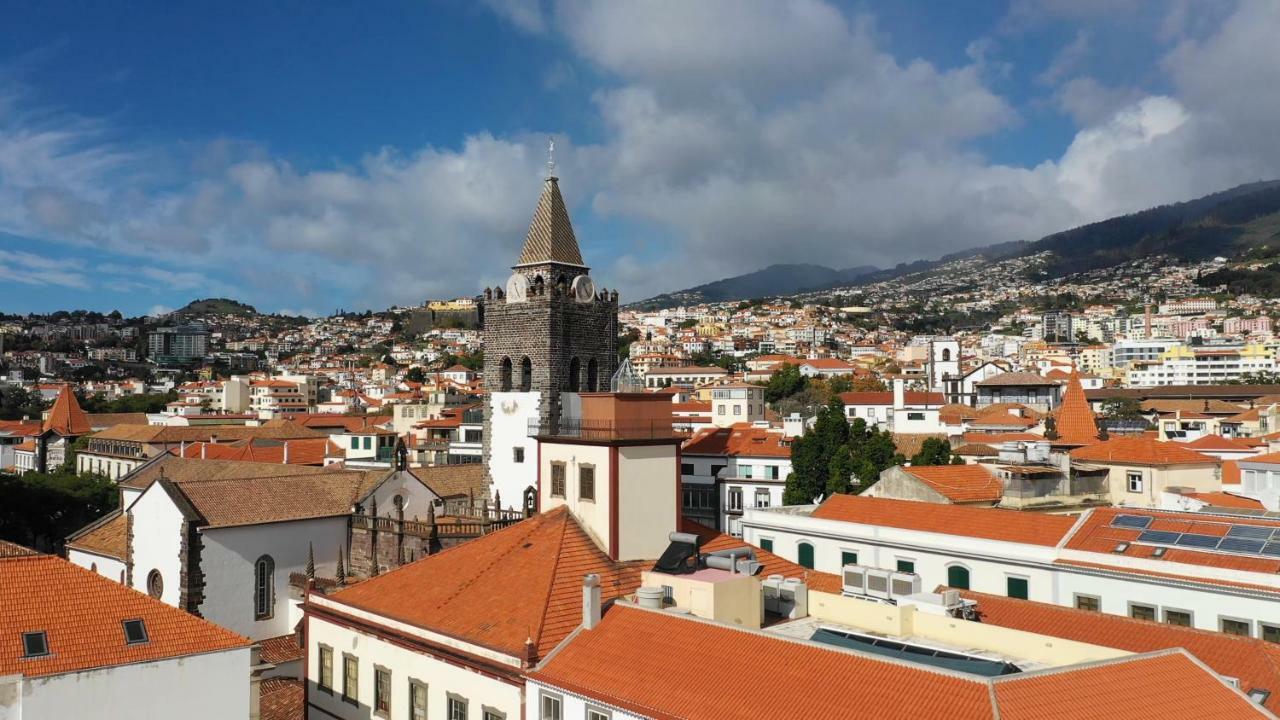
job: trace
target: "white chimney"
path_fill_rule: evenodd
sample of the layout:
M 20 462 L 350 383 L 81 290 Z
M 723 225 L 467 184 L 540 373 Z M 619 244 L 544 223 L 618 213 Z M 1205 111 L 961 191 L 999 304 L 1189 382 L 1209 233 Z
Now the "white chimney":
M 201 443 L 200 452 L 200 456 L 202 460 L 206 458 L 206 450 L 208 443 L 204 442 L 205 443 Z
M 287 440 L 283 442 L 283 451 L 282 464 L 288 464 L 289 460 L 289 451 L 288 442 Z
M 588 630 L 593 629 L 600 622 L 602 610 L 601 605 L 601 599 L 600 578 L 598 574 L 591 573 L 583 577 L 583 615 L 582 626 Z
M 905 406 L 905 380 L 902 378 L 894 378 L 892 382 L 893 384 L 893 410 L 902 410 Z

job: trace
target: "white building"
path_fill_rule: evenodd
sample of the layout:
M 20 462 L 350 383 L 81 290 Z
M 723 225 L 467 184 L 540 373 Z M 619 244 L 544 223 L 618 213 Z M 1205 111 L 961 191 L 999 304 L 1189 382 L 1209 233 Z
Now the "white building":
M 7 720 L 60 720 L 64 718 L 98 718 L 109 720 L 140 718 L 189 718 L 193 720 L 256 719 L 258 708 L 258 657 L 247 638 L 132 591 L 56 557 L 38 554 L 0 541 L 0 676 L 0 718 Z
M 754 426 L 744 423 L 725 428 L 713 428 L 701 431 L 685 443 L 681 452 L 682 503 L 684 515 L 711 528 L 723 531 L 733 536 L 741 536 L 739 524 L 745 508 L 781 506 L 786 477 L 792 472 L 790 441 L 781 429 Z
M 857 391 L 840 394 L 840 398 L 845 407 L 846 417 L 850 422 L 858 418 L 863 419 L 868 427 L 888 430 L 897 433 L 937 434 L 946 431 L 940 416 L 940 408 L 946 401 L 942 392 L 906 391 L 902 379 L 894 379 L 892 391 Z
M 741 423 L 751 423 L 765 419 L 764 387 L 742 383 L 715 386 L 711 392 L 712 415 L 711 420 L 714 427 L 725 428 Z
M 1274 351 L 1262 345 L 1234 346 L 1178 346 L 1170 347 L 1154 361 L 1133 364 L 1126 376 L 1128 386 L 1192 385 L 1209 385 L 1241 380 L 1250 374 L 1275 372 L 1276 366 Z

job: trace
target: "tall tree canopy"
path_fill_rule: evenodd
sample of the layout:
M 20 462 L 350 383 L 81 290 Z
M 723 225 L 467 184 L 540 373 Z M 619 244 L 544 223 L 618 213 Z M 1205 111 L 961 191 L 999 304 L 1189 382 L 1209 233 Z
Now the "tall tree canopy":
M 904 462 L 904 458 L 896 451 L 891 433 L 868 427 L 863 419 L 857 417 L 851 425 L 846 419 L 843 406 L 836 397 L 821 409 L 812 429 L 792 441 L 792 473 L 788 476 L 784 492 L 784 504 L 806 504 L 821 496 L 850 492 L 855 482 L 860 490 L 875 483 L 884 469 Z

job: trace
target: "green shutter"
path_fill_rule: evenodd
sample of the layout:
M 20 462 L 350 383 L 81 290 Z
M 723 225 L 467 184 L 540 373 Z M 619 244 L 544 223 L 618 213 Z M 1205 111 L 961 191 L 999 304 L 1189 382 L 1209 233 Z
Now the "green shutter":
M 808 543 L 801 543 L 798 548 L 798 563 L 803 567 L 810 569 L 814 569 L 814 549 L 812 545 Z
M 907 560 L 897 560 L 897 570 L 901 572 L 911 573 L 915 572 L 914 562 Z
M 858 564 L 858 556 L 856 552 L 843 551 L 841 555 L 841 560 L 842 566 L 847 565 L 854 565 Z
M 1029 599 L 1028 582 L 1025 578 L 1008 577 L 1007 582 L 1007 593 L 1008 597 L 1020 599 Z
M 961 566 L 952 566 L 948 568 L 948 585 L 953 588 L 960 589 L 970 589 L 970 574 L 968 569 Z
M 773 552 L 773 543 L 772 539 L 760 539 L 760 546 L 762 550 Z

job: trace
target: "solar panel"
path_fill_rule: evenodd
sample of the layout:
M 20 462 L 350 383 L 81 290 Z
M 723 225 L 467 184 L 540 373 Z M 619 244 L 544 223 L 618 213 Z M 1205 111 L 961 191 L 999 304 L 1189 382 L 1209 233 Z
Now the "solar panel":
M 1148 527 L 1154 518 L 1148 516 L 1126 515 L 1119 515 L 1112 519 L 1112 527 L 1139 529 L 1144 529 Z
M 1226 537 L 1219 542 L 1217 549 L 1222 551 L 1229 552 L 1255 554 L 1261 552 L 1264 546 L 1264 541 L 1260 539 L 1243 538 L 1233 537 Z
M 1174 544 L 1179 537 L 1179 533 L 1164 531 L 1146 531 L 1139 534 L 1138 541 L 1143 542 L 1166 544 Z
M 1262 548 L 1261 553 L 1265 555 L 1276 556 L 1280 556 L 1280 542 L 1272 542 L 1267 544 Z
M 1264 527 L 1249 525 L 1232 525 L 1227 532 L 1227 537 L 1238 537 L 1265 540 L 1272 536 L 1273 529 L 1269 527 Z
M 1189 533 L 1183 533 L 1176 541 L 1175 545 L 1202 548 L 1216 548 L 1219 542 L 1220 538 L 1215 536 Z

